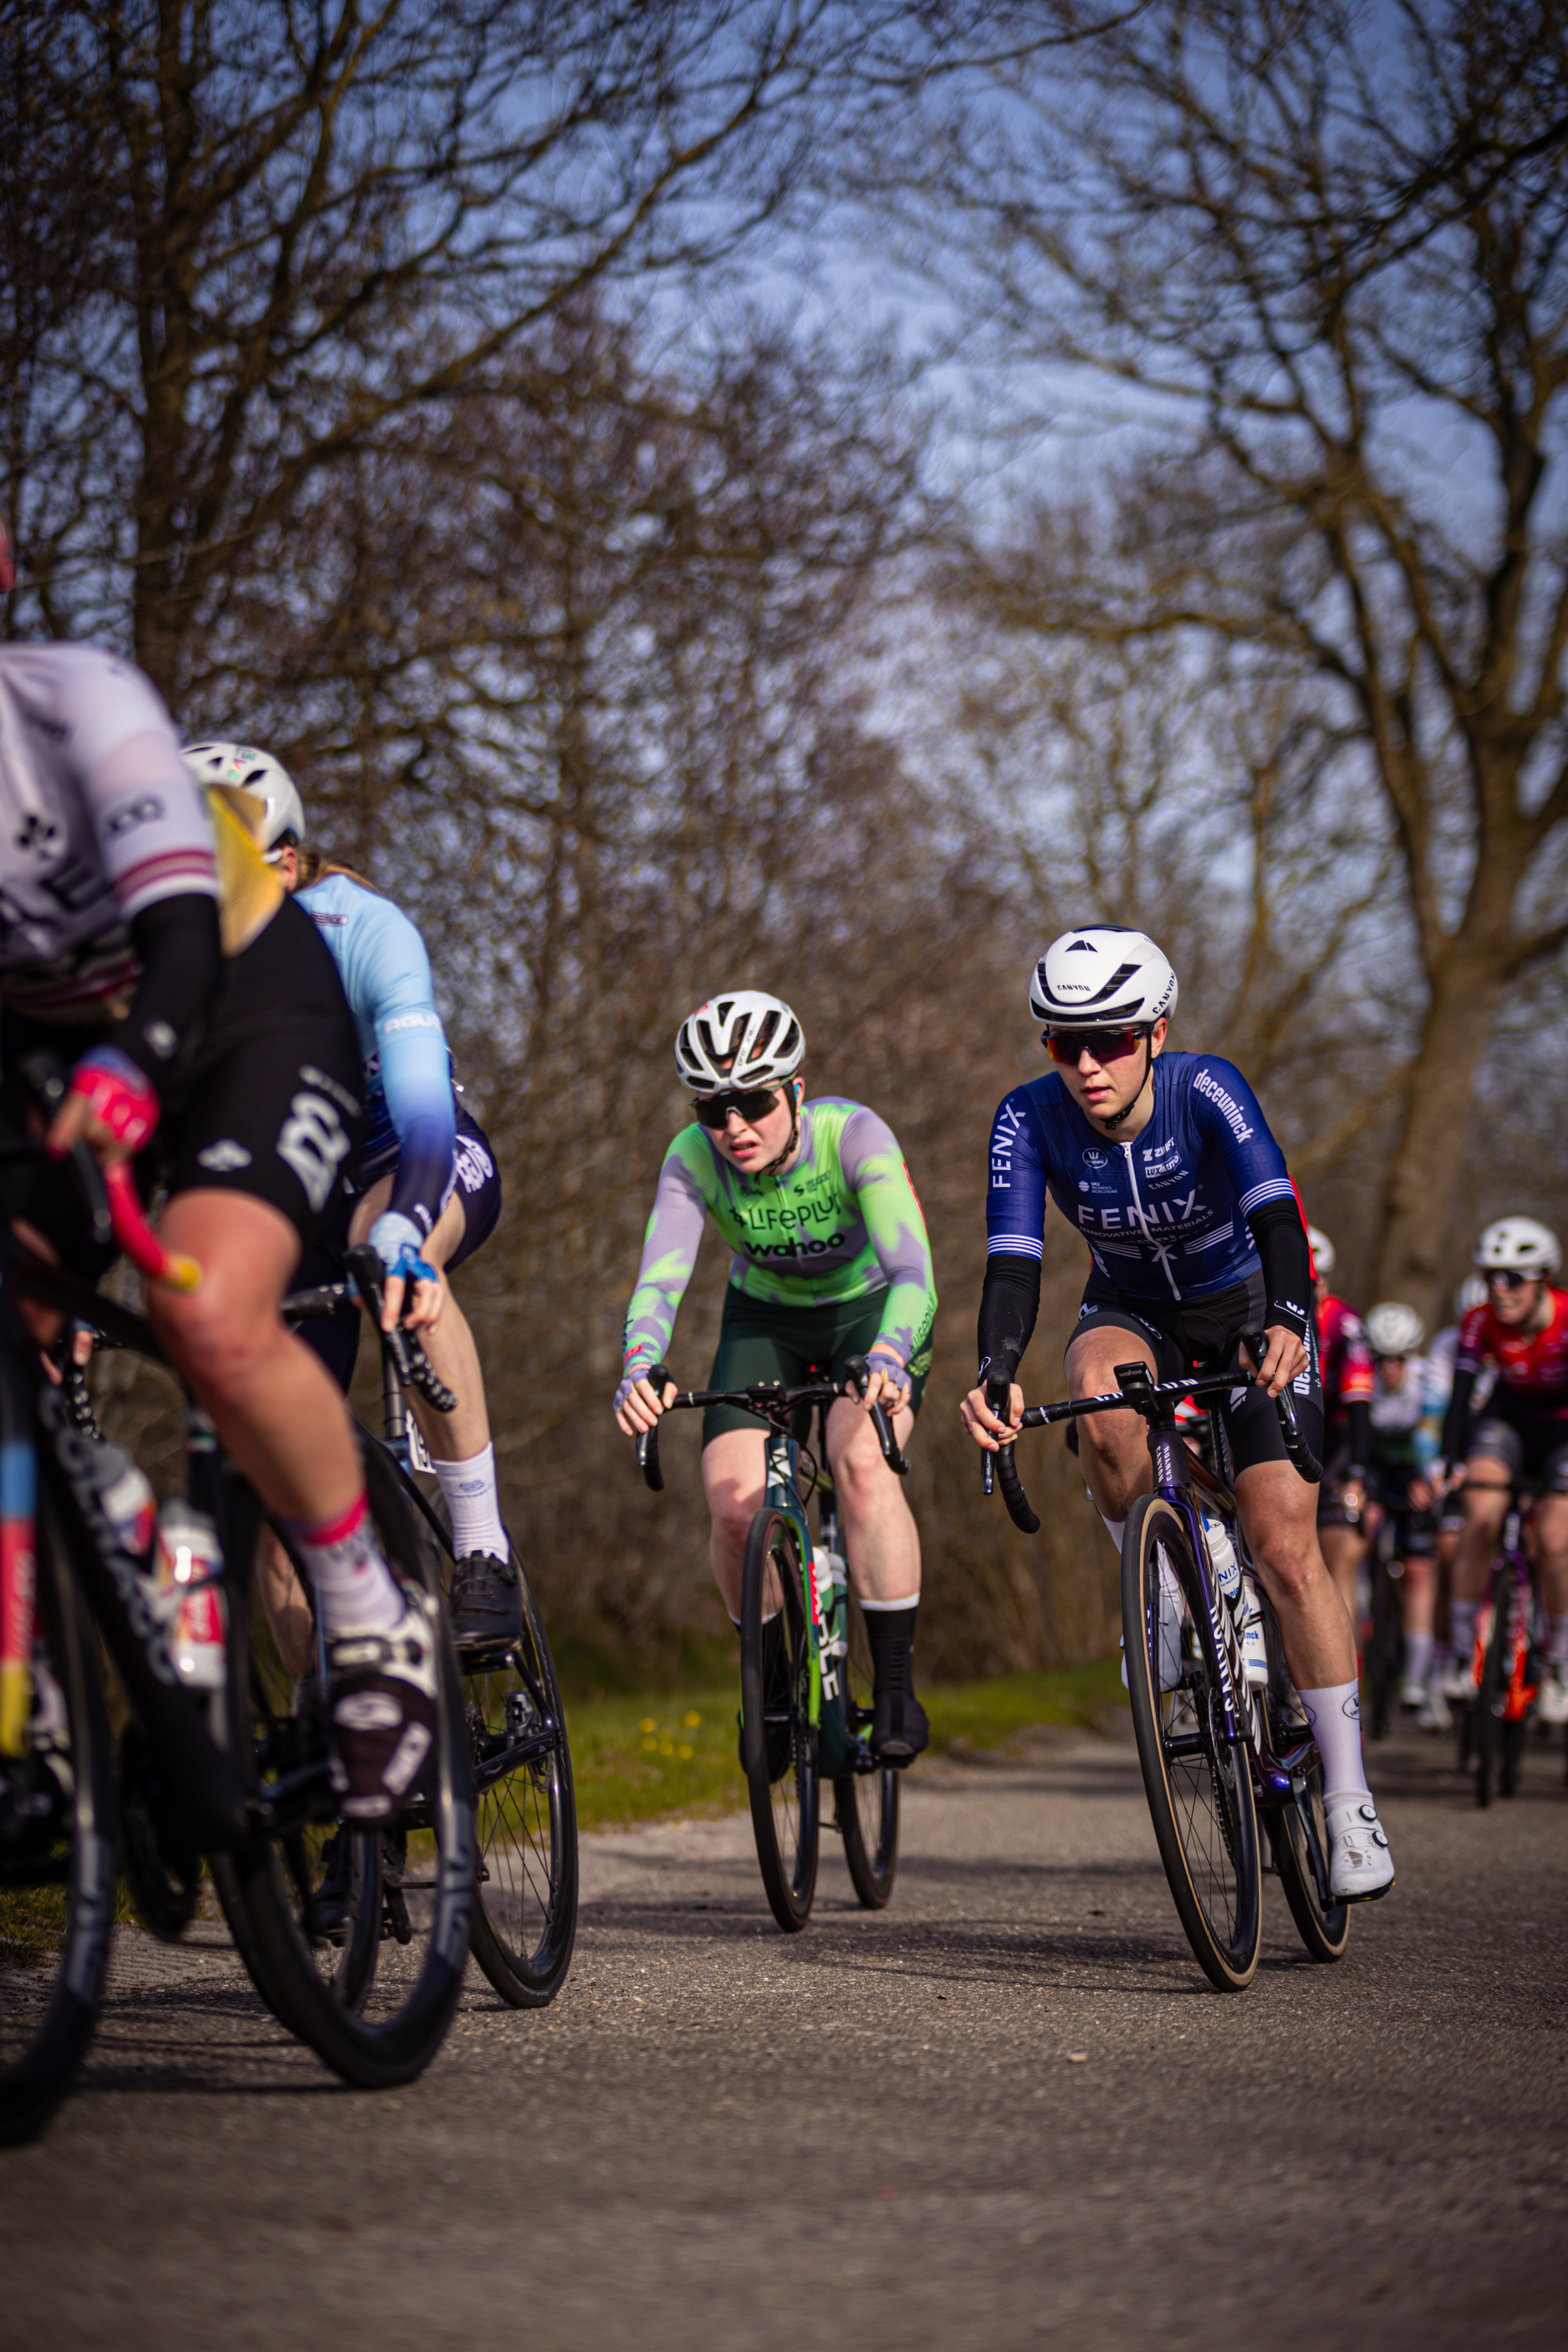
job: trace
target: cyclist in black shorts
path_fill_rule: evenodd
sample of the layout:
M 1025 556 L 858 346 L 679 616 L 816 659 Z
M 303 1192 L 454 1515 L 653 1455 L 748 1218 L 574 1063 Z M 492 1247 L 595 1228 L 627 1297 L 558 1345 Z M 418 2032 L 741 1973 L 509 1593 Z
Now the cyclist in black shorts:
M 87 646 L 0 646 L 0 1118 L 14 1136 L 31 1116 L 20 1064 L 39 1045 L 73 1066 L 69 1089 L 47 1137 L 53 1154 L 83 1141 L 105 1163 L 135 1158 L 139 1181 L 167 1182 L 160 1242 L 200 1270 L 192 1289 L 152 1286 L 148 1311 L 169 1355 L 211 1416 L 223 1444 L 272 1510 L 288 1521 L 316 1587 L 329 1638 L 336 1781 L 346 1817 L 384 1818 L 420 1769 L 435 1732 L 433 1634 L 382 1558 L 367 1514 L 363 1475 L 345 1403 L 315 1357 L 284 1328 L 277 1310 L 301 1249 L 327 1213 L 362 1126 L 358 1061 L 352 1022 L 329 955 L 262 863 L 239 806 L 195 786 L 166 712 L 147 679 L 127 663 Z M 26 1237 L 87 1272 L 101 1271 L 70 1188 L 48 1171 L 9 1187 L 8 1211 Z
M 1354 1633 L 1316 1540 L 1316 1493 L 1286 1460 L 1272 1397 L 1289 1383 L 1307 1443 L 1321 1451 L 1322 1430 L 1307 1231 L 1282 1155 L 1244 1077 L 1215 1055 L 1163 1052 L 1178 985 L 1167 959 L 1142 931 L 1095 925 L 1059 937 L 1035 969 L 1029 998 L 1056 1070 L 1005 1097 L 992 1129 L 988 1205 L 989 1255 L 979 1323 L 980 1375 L 961 1411 L 975 1443 L 992 1451 L 1016 1433 L 1024 1401 L 1014 1377 L 1037 1318 L 1047 1193 L 1088 1244 L 1092 1265 L 1066 1363 L 1075 1397 L 1112 1390 L 1117 1363 L 1141 1359 L 1159 1380 L 1237 1361 L 1240 1334 L 1263 1332 L 1259 1386 L 1236 1390 L 1223 1413 L 1243 1525 L 1257 1568 L 1279 1617 L 1288 1658 L 1322 1757 L 1333 1895 L 1365 1900 L 1393 1886 L 1393 1864 L 1363 1769 Z M 1143 1422 L 1132 1412 L 1089 1416 L 1079 1422 L 1080 1459 L 1093 1496 L 1119 1551 L 1127 1515 L 1152 1478 Z M 991 1412 L 985 1384 L 1000 1377 L 1011 1384 L 1008 1421 Z

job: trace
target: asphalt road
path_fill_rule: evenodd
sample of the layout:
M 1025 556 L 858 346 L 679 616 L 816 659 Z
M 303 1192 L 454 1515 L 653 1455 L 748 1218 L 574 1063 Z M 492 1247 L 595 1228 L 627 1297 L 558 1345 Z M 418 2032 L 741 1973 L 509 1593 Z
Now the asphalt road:
M 743 1818 L 590 1841 L 576 1964 L 552 2011 L 511 2014 L 474 1978 L 445 2053 L 417 2087 L 377 2098 L 343 2091 L 264 2016 L 213 1927 L 176 1952 L 121 1930 L 112 1997 L 81 2088 L 39 2147 L 0 2156 L 5 2252 L 0 2345 L 63 2347 L 500 2346 L 524 2352 L 634 2347 L 1561 2347 L 1568 2334 L 1568 1811 L 1562 1745 L 1531 1759 L 1521 1797 L 1480 1814 L 1434 1743 L 1405 1732 L 1378 1753 L 1374 1770 L 1400 1870 L 1395 1895 L 1359 1914 L 1347 1958 L 1334 1969 L 1308 1962 L 1270 1881 L 1260 1972 L 1244 1997 L 1215 1995 L 1185 1950 L 1154 1852 L 1131 1742 L 1084 1739 L 1003 1768 L 921 1766 L 909 1782 L 901 1876 L 888 1913 L 861 1914 L 830 1849 L 812 1926 L 786 1940 L 765 1914 Z

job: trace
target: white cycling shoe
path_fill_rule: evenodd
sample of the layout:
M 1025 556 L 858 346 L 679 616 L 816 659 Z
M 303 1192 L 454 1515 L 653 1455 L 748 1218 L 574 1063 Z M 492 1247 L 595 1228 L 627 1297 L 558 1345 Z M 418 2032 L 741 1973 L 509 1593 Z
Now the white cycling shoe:
M 1568 1722 L 1568 1670 L 1555 1664 L 1547 1668 L 1539 1687 L 1536 1703 L 1537 1719 L 1543 1725 L 1555 1727 Z
M 1331 1843 L 1330 1894 L 1339 1901 L 1372 1900 L 1391 1890 L 1394 1883 L 1394 1872 L 1388 1843 L 1371 1798 L 1356 1796 L 1338 1803 L 1327 1811 L 1326 1821 Z
M 1477 1686 L 1470 1657 L 1468 1654 L 1464 1658 L 1455 1658 L 1447 1667 L 1438 1685 L 1441 1696 L 1450 1704 L 1468 1705 L 1475 1697 Z

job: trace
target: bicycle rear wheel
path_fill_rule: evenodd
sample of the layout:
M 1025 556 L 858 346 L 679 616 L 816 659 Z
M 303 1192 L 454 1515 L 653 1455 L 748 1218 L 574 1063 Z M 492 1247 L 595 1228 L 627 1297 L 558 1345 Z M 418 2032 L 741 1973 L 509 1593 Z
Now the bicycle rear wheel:
M 36 1691 L 31 1753 L 0 1768 L 0 2146 L 22 2143 L 39 2133 L 67 2093 L 95 2030 L 115 1904 L 111 1750 L 89 1621 L 46 1496 L 40 1495 L 37 1524 L 37 1654 L 50 1678 Z
M 1490 1630 L 1484 1653 L 1481 1680 L 1472 1708 L 1471 1738 L 1476 1764 L 1476 1797 L 1479 1807 L 1489 1809 L 1499 1788 L 1502 1764 L 1505 1727 L 1501 1718 L 1510 1678 L 1515 1582 L 1511 1566 L 1505 1559 L 1497 1574 Z
M 1220 1678 L 1211 1622 L 1184 1518 L 1163 1496 L 1145 1496 L 1136 1503 L 1127 1523 L 1122 1552 L 1122 1609 L 1129 1690 L 1141 1764 L 1157 1843 L 1179 1917 L 1200 1966 L 1219 1990 L 1242 1990 L 1255 1973 L 1260 1940 L 1261 1911 L 1258 1832 L 1247 1748 L 1225 1738 Z M 1183 1601 L 1177 1622 L 1172 1596 L 1179 1590 Z
M 897 1871 L 900 1775 L 889 1767 L 874 1766 L 869 1771 L 855 1770 L 834 1780 L 836 1823 L 842 1834 L 847 1865 L 859 1903 L 868 1909 L 884 1908 L 890 1896 Z M 847 1654 L 840 1663 L 848 1731 L 862 1747 L 872 1722 L 872 1667 L 863 1613 L 852 1592 L 846 1594 Z
M 763 1509 L 755 1516 L 749 1533 L 742 1580 L 741 1635 L 742 1749 L 761 1873 L 771 1910 L 784 1932 L 795 1932 L 806 1924 L 814 1897 L 819 1846 L 819 1789 L 816 1731 L 809 1719 L 810 1642 L 796 1535 L 791 1521 L 779 1511 Z M 771 1640 L 763 1629 L 769 1617 L 778 1617 L 778 1631 Z
M 516 2008 L 544 2006 L 555 1997 L 570 1969 L 577 1917 L 578 1855 L 574 1795 L 565 1717 L 542 1612 L 515 1546 L 510 1554 L 523 1600 L 522 1636 L 500 1662 L 464 1674 L 467 1722 L 477 1798 L 478 1885 L 471 1931 L 472 1954 L 498 1995 Z
M 1329 1844 L 1324 1807 L 1321 1759 L 1313 1746 L 1304 1770 L 1293 1776 L 1294 1801 L 1289 1806 L 1264 1811 L 1271 1853 L 1289 1910 L 1304 1947 L 1314 1960 L 1330 1964 L 1342 1958 L 1349 1942 L 1351 1906 L 1333 1903 L 1328 1894 Z M 1264 1619 L 1269 1671 L 1268 1702 L 1276 1754 L 1287 1752 L 1296 1742 L 1289 1727 L 1304 1718 L 1284 1657 L 1283 1645 L 1274 1612 L 1265 1598 Z
M 214 1875 L 241 1952 L 274 2012 L 346 2081 L 363 2088 L 387 2087 L 415 2078 L 439 2048 L 457 2004 L 466 1964 L 475 1867 L 474 1821 L 464 1696 L 441 1605 L 435 1547 L 416 1520 L 393 1465 L 381 1446 L 368 1440 L 363 1446 L 371 1512 L 385 1555 L 437 1631 L 439 1664 L 436 1742 L 415 1799 L 385 1825 L 339 1832 L 328 1779 L 325 1710 L 319 1703 L 285 1719 L 267 1701 L 264 1674 L 250 1672 L 257 1642 L 249 1642 L 234 1734 L 254 1759 L 258 1796 L 272 1811 L 268 1832 L 214 1862 Z M 332 1946 L 316 1916 L 327 1840 L 337 1834 L 350 1839 L 344 1945 Z M 367 1943 L 375 1969 L 362 1975 Z

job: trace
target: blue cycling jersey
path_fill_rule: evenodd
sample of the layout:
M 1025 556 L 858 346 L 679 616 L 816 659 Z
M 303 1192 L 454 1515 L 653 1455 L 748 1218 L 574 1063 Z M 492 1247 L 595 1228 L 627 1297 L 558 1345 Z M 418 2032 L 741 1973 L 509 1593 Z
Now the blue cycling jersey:
M 1097 1269 L 1108 1283 L 1132 1297 L 1167 1300 L 1204 1297 L 1239 1283 L 1259 1269 L 1259 1256 L 1245 1220 L 1266 1203 L 1295 1197 L 1283 1156 L 1246 1080 L 1231 1064 L 1213 1055 L 1178 1052 L 1163 1054 L 1153 1064 L 1153 1115 L 1136 1139 L 1109 1139 L 1075 1105 L 1061 1077 L 1053 1073 L 1012 1091 L 998 1108 L 991 1139 L 987 1213 L 990 1255 L 1040 1257 L 1047 1192 L 1087 1242 Z
M 428 1234 L 450 1186 L 456 1138 L 456 1105 L 449 1055 L 436 1003 L 429 961 L 418 929 L 391 901 L 339 874 L 297 894 L 334 957 L 355 1022 L 363 1070 L 367 1137 L 353 1178 L 360 1191 L 395 1165 L 396 1172 L 389 1213 L 409 1216 Z

